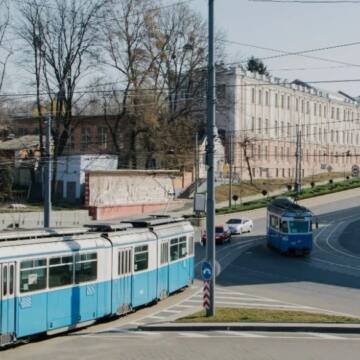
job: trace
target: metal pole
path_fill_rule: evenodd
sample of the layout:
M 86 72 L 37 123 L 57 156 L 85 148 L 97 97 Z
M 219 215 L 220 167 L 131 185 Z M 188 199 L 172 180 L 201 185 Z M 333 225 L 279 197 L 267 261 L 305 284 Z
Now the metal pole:
M 197 194 L 198 190 L 199 171 L 199 161 L 198 144 L 198 132 L 196 132 L 195 137 L 195 187 L 194 191 L 195 195 Z
M 45 161 L 45 169 L 44 190 L 45 188 L 44 195 L 44 228 L 50 227 L 51 219 L 51 149 L 50 151 L 51 143 L 51 115 L 48 115 L 46 123 L 46 147 L 45 152 L 46 156 Z
M 300 129 L 299 132 L 299 171 L 298 188 L 298 193 L 302 192 L 301 191 L 302 179 L 302 138 L 301 140 L 302 133 Z
M 206 314 L 208 316 L 215 316 L 215 241 L 214 237 L 215 211 L 214 171 L 214 148 L 215 126 L 215 108 L 216 104 L 215 95 L 215 71 L 214 48 L 214 0 L 209 0 L 209 13 L 208 36 L 209 47 L 208 64 L 208 77 L 207 122 L 207 163 L 208 167 L 207 174 L 207 214 L 206 218 L 207 238 L 207 256 L 213 270 L 213 275 L 210 281 L 210 306 Z
M 296 127 L 296 147 L 295 156 L 296 160 L 295 169 L 295 175 L 294 190 L 297 195 L 299 191 L 298 189 L 299 185 L 298 180 L 299 160 L 299 134 L 298 127 Z
M 232 206 L 232 178 L 233 174 L 232 163 L 233 162 L 232 157 L 232 137 L 230 133 L 229 140 L 229 196 L 229 208 L 233 207 Z

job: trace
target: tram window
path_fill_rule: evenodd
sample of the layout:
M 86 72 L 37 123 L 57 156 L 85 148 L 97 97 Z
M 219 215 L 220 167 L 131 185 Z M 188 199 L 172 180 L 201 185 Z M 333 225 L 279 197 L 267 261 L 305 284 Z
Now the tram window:
M 193 255 L 194 253 L 194 237 L 192 236 L 190 237 L 189 238 L 189 249 L 188 251 L 189 255 Z
M 275 229 L 278 229 L 278 224 L 279 222 L 277 217 L 273 215 L 270 215 L 270 226 Z
M 301 233 L 305 233 L 309 232 L 309 222 L 307 221 L 291 221 L 289 222 L 290 232 L 294 234 Z
M 171 261 L 175 261 L 179 259 L 179 241 L 176 237 L 176 239 L 172 239 L 170 245 L 170 259 Z
M 88 253 L 86 254 L 80 254 L 76 255 L 75 262 L 75 282 L 76 284 L 93 281 L 97 280 L 97 253 Z
M 49 264 L 49 287 L 52 288 L 63 286 L 71 285 L 73 282 L 73 256 L 65 256 L 63 257 L 51 258 Z
M 281 231 L 285 233 L 288 233 L 288 222 L 286 221 L 282 221 L 281 224 Z
M 167 242 L 163 242 L 161 245 L 160 263 L 161 264 L 163 264 L 168 263 L 169 255 L 169 243 Z
M 6 264 L 3 268 L 3 296 L 6 296 L 7 294 L 8 279 L 7 276 L 7 268 Z
M 120 250 L 118 256 L 118 274 L 121 275 L 127 274 L 131 273 L 131 251 L 130 249 L 126 249 L 124 250 Z
M 148 256 L 149 258 L 148 249 L 148 245 L 143 245 L 145 246 L 139 246 L 135 247 L 134 256 L 134 271 L 136 272 L 148 269 Z
M 187 253 L 187 246 L 186 237 L 181 237 L 179 240 L 179 258 L 183 258 L 186 257 Z
M 13 295 L 14 293 L 14 265 L 10 265 L 10 273 L 9 290 L 9 295 Z
M 38 291 L 41 290 L 46 289 L 47 285 L 47 263 L 46 259 L 38 259 L 34 260 L 24 261 L 20 263 L 20 292 L 23 293 L 34 291 Z

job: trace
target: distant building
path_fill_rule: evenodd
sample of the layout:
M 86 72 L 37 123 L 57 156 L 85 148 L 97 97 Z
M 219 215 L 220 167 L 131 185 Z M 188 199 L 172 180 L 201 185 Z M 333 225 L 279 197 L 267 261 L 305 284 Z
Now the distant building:
M 218 70 L 217 76 L 217 108 L 216 121 L 219 131 L 223 131 L 227 140 L 232 137 L 234 145 L 232 155 L 234 162 L 234 171 L 239 178 L 249 179 L 249 166 L 254 178 L 293 178 L 295 174 L 295 158 L 297 133 L 301 131 L 302 177 L 329 171 L 343 172 L 351 170 L 352 164 L 358 164 L 360 159 L 360 104 L 358 100 L 342 92 L 335 93 L 319 89 L 299 80 L 289 81 L 248 72 L 239 67 Z M 229 148 L 226 152 L 229 159 Z
M 82 200 L 84 196 L 85 172 L 92 170 L 116 170 L 118 165 L 118 158 L 114 155 L 96 155 L 88 154 L 86 155 L 74 155 L 62 156 L 57 159 L 57 172 L 56 176 L 57 182 L 57 197 L 60 198 L 65 199 L 70 202 L 73 202 Z

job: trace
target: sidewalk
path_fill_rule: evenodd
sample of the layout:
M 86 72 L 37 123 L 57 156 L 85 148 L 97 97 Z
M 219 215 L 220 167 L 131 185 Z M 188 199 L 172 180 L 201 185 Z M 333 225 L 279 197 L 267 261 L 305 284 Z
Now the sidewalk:
M 360 324 L 349 324 L 327 323 L 176 323 L 172 322 L 170 323 L 159 323 L 139 326 L 138 329 L 142 331 L 162 331 L 166 332 L 177 331 L 244 331 L 271 332 L 305 332 L 351 334 L 360 334 Z

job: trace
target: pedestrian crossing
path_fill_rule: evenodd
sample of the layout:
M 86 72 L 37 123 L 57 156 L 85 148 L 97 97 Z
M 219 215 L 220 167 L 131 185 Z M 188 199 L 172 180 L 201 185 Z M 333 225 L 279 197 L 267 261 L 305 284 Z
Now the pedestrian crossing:
M 154 331 L 143 331 L 136 329 L 126 328 L 113 328 L 110 332 L 110 330 L 90 334 L 82 335 L 83 338 L 92 338 L 107 340 L 117 339 L 117 341 L 123 339 L 146 339 L 150 340 L 160 337 L 162 338 L 167 337 L 188 340 L 194 339 L 194 340 L 229 339 L 235 338 L 242 339 L 252 339 L 256 340 L 273 339 L 315 340 L 332 341 L 360 341 L 360 334 L 333 334 L 323 333 L 301 332 L 275 332 L 243 331 L 233 331 L 229 330 L 223 331 L 167 331 L 156 332 Z

